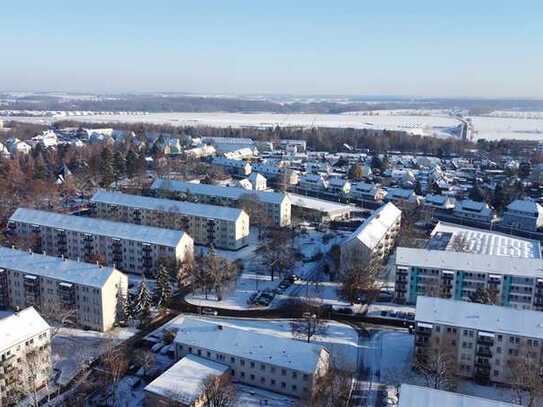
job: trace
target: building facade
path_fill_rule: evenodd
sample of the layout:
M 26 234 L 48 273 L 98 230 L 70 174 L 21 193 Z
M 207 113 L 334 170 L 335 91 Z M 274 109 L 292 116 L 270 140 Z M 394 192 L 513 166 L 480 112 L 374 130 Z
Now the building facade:
M 415 321 L 415 353 L 417 358 L 423 358 L 427 355 L 447 352 L 448 357 L 453 357 L 455 371 L 458 376 L 472 378 L 481 383 L 486 384 L 492 382 L 506 384 L 511 384 L 514 380 L 513 374 L 517 373 L 512 369 L 519 357 L 528 356 L 523 352 L 529 352 L 529 356 L 537 366 L 538 375 L 543 353 L 543 336 L 540 329 L 543 324 L 543 313 L 534 311 L 518 310 L 499 306 L 457 301 L 437 298 L 418 297 Z
M 398 303 L 416 304 L 417 297 L 422 295 L 468 301 L 476 294 L 478 289 L 485 289 L 493 296 L 496 303 L 505 306 L 522 309 L 530 309 L 543 311 L 543 278 L 541 271 L 543 260 L 536 258 L 527 258 L 476 254 L 452 251 L 433 250 L 399 247 L 396 251 L 396 269 L 395 298 Z
M 113 268 L 84 263 L 7 248 L 0 248 L 0 295 L 3 309 L 21 309 L 33 306 L 45 315 L 50 315 L 81 327 L 104 332 L 113 328 L 117 319 L 118 299 L 127 297 L 128 281 L 127 276 Z
M 252 200 L 261 204 L 268 217 L 273 225 L 282 227 L 291 225 L 291 202 L 286 194 L 277 192 L 257 191 L 248 191 L 242 188 L 224 187 L 214 185 L 200 184 L 174 180 L 156 178 L 152 185 L 151 189 L 155 195 L 164 195 L 178 199 L 185 200 L 193 200 L 214 205 L 232 207 L 243 206 L 243 200 Z
M 23 208 L 18 208 L 10 218 L 8 224 L 8 233 L 32 242 L 33 251 L 39 253 L 43 252 L 55 256 L 84 261 L 95 261 L 99 259 L 108 265 L 114 266 L 121 271 L 155 276 L 160 259 L 180 262 L 193 253 L 193 239 L 186 233 L 179 231 L 91 218 L 79 216 L 68 215 Z
M 516 200 L 508 204 L 506 208 L 501 221 L 502 226 L 521 230 L 536 231 L 543 226 L 543 207 L 534 201 L 526 200 Z
M 340 245 L 341 261 L 340 259 L 341 269 L 344 271 L 352 267 L 364 267 L 376 261 L 382 261 L 391 251 L 394 247 L 401 227 L 401 211 L 393 203 L 388 203 L 378 209 L 348 238 Z
M 327 372 L 330 366 L 330 355 L 324 348 L 317 344 L 282 338 L 276 336 L 253 332 L 235 327 L 223 325 L 221 321 L 212 321 L 186 317 L 179 329 L 175 341 L 176 356 L 178 359 L 191 354 L 203 358 L 221 363 L 229 367 L 233 380 L 242 383 L 278 393 L 301 398 L 308 398 L 313 394 L 316 381 Z
M 99 191 L 95 193 L 91 200 L 94 213 L 101 218 L 137 224 L 185 231 L 190 235 L 196 244 L 211 245 L 218 248 L 232 250 L 237 250 L 248 245 L 249 235 L 249 217 L 246 212 L 240 209 L 224 207 L 133 195 L 114 192 Z
M 0 320 L 0 406 L 6 406 L 15 405 L 27 394 L 46 385 L 52 372 L 51 347 L 51 328 L 34 308 L 27 308 L 15 314 Z

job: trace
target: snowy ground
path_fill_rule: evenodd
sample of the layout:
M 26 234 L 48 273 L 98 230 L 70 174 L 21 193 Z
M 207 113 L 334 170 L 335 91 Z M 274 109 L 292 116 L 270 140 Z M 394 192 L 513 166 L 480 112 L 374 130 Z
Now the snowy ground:
M 282 279 L 278 276 L 272 281 L 268 267 L 260 254 L 256 252 L 257 242 L 253 240 L 248 247 L 236 252 L 221 251 L 217 250 L 217 254 L 233 260 L 240 259 L 243 263 L 245 269 L 230 292 L 226 293 L 220 302 L 215 296 L 198 292 L 186 297 L 187 301 L 198 306 L 240 310 L 266 308 L 257 304 L 248 304 L 248 300 L 254 293 L 267 289 L 273 290 L 277 288 Z M 316 272 L 322 265 L 319 260 L 310 261 L 320 254 L 326 254 L 332 246 L 346 237 L 346 232 L 321 232 L 310 228 L 303 233 L 299 233 L 294 242 L 294 247 L 303 256 L 304 260 L 298 262 L 291 272 L 303 278 L 314 278 Z M 305 283 L 299 282 L 278 295 L 269 306 L 279 306 L 281 301 L 293 296 L 306 295 Z M 323 287 L 325 300 L 324 303 L 341 306 L 348 306 L 349 304 L 339 301 L 336 295 L 336 287 L 330 285 Z M 257 236 L 258 232 L 251 230 L 251 236 Z M 200 251 L 205 252 L 206 248 L 201 247 Z
M 368 115 L 368 112 L 351 112 L 344 114 L 302 114 L 248 113 L 228 113 L 224 112 L 206 113 L 147 113 L 127 115 L 117 114 L 107 114 L 70 116 L 69 119 L 83 122 L 106 123 L 114 122 L 123 123 L 144 123 L 167 124 L 175 126 L 238 127 L 273 127 L 278 126 L 348 128 L 402 130 L 417 134 L 431 135 L 435 133 L 442 133 L 442 129 L 457 126 L 460 122 L 442 111 L 398 110 L 376 111 Z M 524 139 L 539 140 L 543 131 L 543 119 L 538 116 L 524 116 L 518 115 L 514 117 L 492 117 L 476 116 L 470 117 L 477 132 L 476 137 L 490 140 L 503 139 Z M 64 117 L 17 117 L 16 121 L 50 124 Z
M 137 330 L 133 328 L 118 328 L 106 333 L 67 328 L 60 328 L 53 338 L 52 343 L 52 351 L 53 363 L 55 371 L 59 372 L 57 383 L 63 385 L 71 381 L 78 372 L 82 365 L 94 359 L 104 352 L 107 346 L 112 343 L 117 344 L 129 338 L 135 334 Z
M 320 334 L 313 337 L 312 341 L 323 345 L 329 350 L 338 368 L 344 370 L 355 371 L 357 367 L 358 349 L 358 335 L 355 329 L 348 325 L 339 323 L 334 321 L 331 321 L 326 324 L 325 330 Z M 254 332 L 286 338 L 293 338 L 290 327 L 290 320 L 245 319 L 225 318 L 218 317 L 210 318 L 200 317 L 207 320 L 218 321 L 223 325 L 228 325 Z M 165 330 L 176 332 L 182 322 L 184 317 L 181 315 L 156 330 L 147 336 L 146 339 L 152 342 L 161 341 Z

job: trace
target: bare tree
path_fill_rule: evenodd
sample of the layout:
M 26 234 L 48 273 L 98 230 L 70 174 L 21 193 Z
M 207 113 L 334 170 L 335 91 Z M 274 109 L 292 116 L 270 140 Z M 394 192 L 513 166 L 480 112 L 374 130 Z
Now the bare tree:
M 294 309 L 302 314 L 302 318 L 292 320 L 290 324 L 291 332 L 294 337 L 310 342 L 313 336 L 324 334 L 326 331 L 326 322 L 323 318 L 321 305 L 318 300 L 315 300 L 307 297 L 306 299 L 293 301 L 288 304 L 289 308 Z
M 32 407 L 38 407 L 41 399 L 40 393 L 40 389 L 48 384 L 48 379 L 51 372 L 50 355 L 48 352 L 43 352 L 38 349 L 33 349 L 24 355 L 19 366 L 18 387 L 16 391 L 19 395 L 28 395 L 29 400 L 31 403 Z
M 210 375 L 204 382 L 201 387 L 201 399 L 203 402 L 203 406 L 208 407 L 233 407 L 236 399 L 236 391 L 235 387 L 232 383 L 231 376 L 227 374 L 219 376 Z
M 380 288 L 380 284 L 377 279 L 382 269 L 382 265 L 376 261 L 372 262 L 366 267 L 355 266 L 348 269 L 342 274 L 342 280 L 341 293 L 344 298 L 353 303 L 361 301 L 364 296 L 368 303 L 373 301 L 378 294 Z
M 352 375 L 344 371 L 341 371 L 335 368 L 330 368 L 325 375 L 318 377 L 314 385 L 314 391 L 303 404 L 314 407 L 333 407 L 346 406 L 348 401 L 353 381 Z
M 294 267 L 296 260 L 296 254 L 293 245 L 293 235 L 292 231 L 285 229 L 274 229 L 269 231 L 267 242 L 260 247 L 263 252 L 263 257 L 269 268 L 272 281 L 274 280 L 276 274 L 282 275 L 289 272 Z
M 499 290 L 496 288 L 488 287 L 479 287 L 472 293 L 469 296 L 470 301 L 472 302 L 484 304 L 495 305 L 499 304 Z
M 418 348 L 415 354 L 413 365 L 414 369 L 424 378 L 427 386 L 435 389 L 454 390 L 457 384 L 457 359 L 455 346 L 446 338 L 434 338 L 434 340 L 426 345 Z
M 538 348 L 532 342 L 532 347 L 527 343 L 522 345 L 514 355 L 508 360 L 507 365 L 509 369 L 509 381 L 514 391 L 515 402 L 530 407 L 535 407 L 543 398 L 543 379 L 541 375 L 540 353 Z
M 114 337 L 107 337 L 104 346 L 104 351 L 101 358 L 101 363 L 103 370 L 103 375 L 104 385 L 111 387 L 112 400 L 113 406 L 119 405 L 120 399 L 119 401 L 118 386 L 119 382 L 128 369 L 128 356 L 125 351 L 125 350 L 115 345 Z
M 136 360 L 141 367 L 143 368 L 143 373 L 145 377 L 147 374 L 149 369 L 152 369 L 155 365 L 156 361 L 155 354 L 151 352 L 146 350 L 141 350 L 136 356 Z

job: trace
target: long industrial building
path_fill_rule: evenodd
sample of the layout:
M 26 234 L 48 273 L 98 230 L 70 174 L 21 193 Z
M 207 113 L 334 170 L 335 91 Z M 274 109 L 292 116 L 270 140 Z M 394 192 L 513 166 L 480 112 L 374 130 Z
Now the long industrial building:
M 511 308 L 482 304 L 427 297 L 418 297 L 415 321 L 416 322 L 415 335 L 416 357 L 422 361 L 433 354 L 450 355 L 456 359 L 456 375 L 474 379 L 485 384 L 491 382 L 510 384 L 515 381 L 513 375 L 521 373 L 511 368 L 517 360 L 527 357 L 534 361 L 538 375 L 542 358 L 543 340 L 543 313 L 529 310 L 516 310 Z
M 248 191 L 242 188 L 230 187 L 225 187 L 213 185 L 193 183 L 175 180 L 162 179 L 158 178 L 152 183 L 151 190 L 158 195 L 163 195 L 183 200 L 189 200 L 194 199 L 208 204 L 233 207 L 240 206 L 243 199 L 253 199 L 262 205 L 273 225 L 281 227 L 287 226 L 291 224 L 291 203 L 287 194 L 278 192 L 258 191 Z
M 396 271 L 395 294 L 397 302 L 402 303 L 415 304 L 417 297 L 423 295 L 469 301 L 479 288 L 494 292 L 496 304 L 522 309 L 543 310 L 543 260 L 535 258 L 529 258 L 487 255 L 450 251 L 419 249 L 400 247 L 396 249 Z
M 9 406 L 18 405 L 22 398 L 33 391 L 38 390 L 46 385 L 52 372 L 51 347 L 51 328 L 43 318 L 32 308 L 28 308 L 0 320 L 0 406 Z
M 95 193 L 91 200 L 94 213 L 101 218 L 131 223 L 186 231 L 194 239 L 195 244 L 212 245 L 220 249 L 237 250 L 248 245 L 249 235 L 249 218 L 246 212 L 241 209 L 156 198 L 125 194 L 116 192 L 99 191 Z
M 10 218 L 8 224 L 8 232 L 27 239 L 33 243 L 33 251 L 76 260 L 92 261 L 99 257 L 106 265 L 114 266 L 121 271 L 155 276 L 160 259 L 174 260 L 180 262 L 193 253 L 193 240 L 187 233 L 173 230 L 111 221 L 23 208 L 18 208 Z
M 126 297 L 128 286 L 128 277 L 114 268 L 75 261 L 7 248 L 0 247 L 0 308 L 21 309 L 32 306 L 47 315 L 62 317 L 81 327 L 99 331 L 106 331 L 112 328 L 116 320 L 117 302 L 121 296 Z

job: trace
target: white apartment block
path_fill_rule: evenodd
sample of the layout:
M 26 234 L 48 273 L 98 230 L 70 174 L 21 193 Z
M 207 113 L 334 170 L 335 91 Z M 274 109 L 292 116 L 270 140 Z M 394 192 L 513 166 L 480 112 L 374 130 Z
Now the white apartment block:
M 253 199 L 262 205 L 273 225 L 283 227 L 291 224 L 291 202 L 286 194 L 277 192 L 259 191 L 248 191 L 242 188 L 215 186 L 217 185 L 200 184 L 174 180 L 156 178 L 151 187 L 156 194 L 164 194 L 170 197 L 172 196 L 182 200 L 197 200 L 197 201 L 214 205 L 234 207 L 239 206 L 244 199 Z
M 128 282 L 127 276 L 113 268 L 75 261 L 7 248 L 0 248 L 0 308 L 21 309 L 32 306 L 46 315 L 64 316 L 69 320 L 81 327 L 99 331 L 107 331 L 113 327 L 116 321 L 118 298 L 127 296 Z
M 250 229 L 249 224 L 249 217 L 246 212 L 241 209 L 163 199 L 126 194 L 115 192 L 100 191 L 95 193 L 91 200 L 93 210 L 98 217 L 123 222 L 185 231 L 191 236 L 196 244 L 209 245 L 222 249 L 237 250 L 248 245 Z
M 486 398 L 470 396 L 464 394 L 445 391 L 432 388 L 412 385 L 402 384 L 400 388 L 400 398 L 398 407 L 518 407 L 518 405 Z
M 529 357 L 542 363 L 543 335 L 541 328 L 543 324 L 543 313 L 529 310 L 517 310 L 505 307 L 437 298 L 419 297 L 417 301 L 415 324 L 415 344 L 418 357 L 440 352 L 446 352 L 456 358 L 456 374 L 463 377 L 472 378 L 483 384 L 491 382 L 511 384 L 514 372 L 510 367 L 518 357 L 528 356 L 523 352 L 529 352 Z
M 453 211 L 454 216 L 460 219 L 462 219 L 485 223 L 491 223 L 493 220 L 495 215 L 493 210 L 489 206 L 486 202 L 481 202 L 473 201 L 468 199 L 466 200 L 456 201 L 455 207 Z
M 52 372 L 51 349 L 51 332 L 50 327 L 34 308 L 28 308 L 0 320 L 0 406 L 16 405 L 18 401 L 33 389 L 39 389 L 46 385 Z
M 90 261 L 99 256 L 107 264 L 125 272 L 144 274 L 150 276 L 156 275 L 158 263 L 162 259 L 168 259 L 180 262 L 193 253 L 193 240 L 188 234 L 181 231 L 111 221 L 23 208 L 18 208 L 10 218 L 8 224 L 8 232 L 14 234 L 19 237 L 29 239 L 33 244 L 33 251 L 76 260 Z
M 340 247 L 341 259 L 340 264 L 343 271 L 355 266 L 366 266 L 375 261 L 382 261 L 392 250 L 396 242 L 401 226 L 401 210 L 396 207 L 392 202 L 378 208 L 362 225 L 360 225 L 353 234 L 342 243 Z
M 458 300 L 468 301 L 478 288 L 484 288 L 494 293 L 498 304 L 505 306 L 522 309 L 543 311 L 543 276 L 541 272 L 543 265 L 543 260 L 536 258 L 529 258 L 476 254 L 452 251 L 433 250 L 398 247 L 396 251 L 396 273 L 395 292 L 396 302 L 414 304 L 417 300 L 417 296 L 425 295 Z
M 304 342 L 251 331 L 223 324 L 220 320 L 208 320 L 185 317 L 177 333 L 175 340 L 175 348 L 177 360 L 190 354 L 226 365 L 232 370 L 230 372 L 234 381 L 294 397 L 305 398 L 311 397 L 317 379 L 326 373 L 330 366 L 330 357 L 328 351 L 318 344 Z

